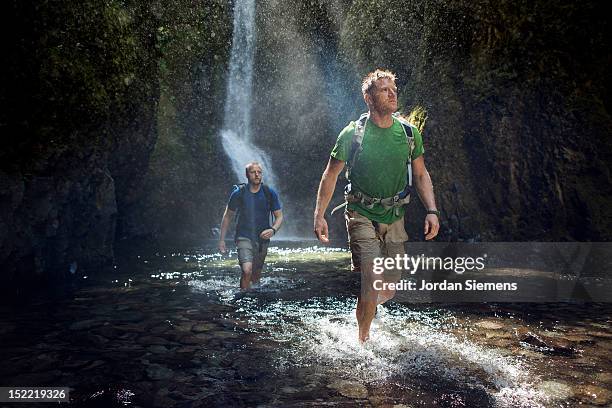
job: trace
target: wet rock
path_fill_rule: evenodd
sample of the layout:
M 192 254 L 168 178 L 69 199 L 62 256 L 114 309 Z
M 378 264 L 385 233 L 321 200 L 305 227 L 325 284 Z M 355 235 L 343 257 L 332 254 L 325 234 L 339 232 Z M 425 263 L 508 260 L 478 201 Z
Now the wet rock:
M 547 381 L 540 383 L 536 388 L 543 393 L 549 398 L 553 400 L 563 400 L 571 398 L 574 394 L 570 386 L 562 382 L 554 381 Z
M 327 387 L 335 390 L 343 396 L 350 398 L 360 399 L 367 398 L 368 394 L 367 388 L 361 383 L 347 380 L 341 380 L 330 383 Z
M 602 382 L 612 383 L 612 373 L 608 372 L 600 372 L 602 373 L 597 373 L 595 376 L 596 380 Z
M 159 324 L 152 327 L 147 330 L 150 334 L 158 335 L 166 333 L 174 327 L 173 325 L 167 322 L 161 324 Z
M 510 339 L 514 337 L 511 333 L 500 331 L 488 331 L 486 332 L 485 333 L 485 337 L 488 339 L 495 338 Z
M 168 388 L 161 388 L 155 395 L 152 403 L 153 407 L 168 408 L 176 406 L 176 402 L 168 396 Z
M 105 362 L 101 360 L 95 360 L 81 370 L 90 370 L 103 365 L 105 364 Z
M 88 319 L 71 324 L 69 328 L 71 330 L 85 330 L 100 326 L 104 323 L 100 321 L 93 319 Z
M 528 332 L 520 337 L 520 345 L 533 350 L 547 354 L 563 356 L 572 356 L 578 353 L 578 350 L 572 346 L 569 342 L 563 339 L 546 337 L 540 336 L 532 332 Z
M 169 350 L 165 346 L 161 345 L 152 345 L 147 348 L 148 351 L 155 354 L 164 354 L 168 352 Z
M 45 371 L 50 370 L 58 365 L 60 358 L 59 353 L 54 352 L 52 353 L 45 353 L 38 356 L 32 362 L 32 371 L 37 372 L 41 372 Z
M 120 322 L 131 323 L 140 322 L 144 320 L 145 320 L 145 315 L 143 313 L 135 311 L 131 311 L 133 312 L 121 312 L 123 313 L 113 315 L 112 318 L 115 322 Z
M 86 337 L 85 336 L 87 344 L 89 344 L 96 347 L 97 348 L 102 348 L 109 341 L 107 338 L 97 335 L 89 333 L 88 333 Z
M 569 341 L 579 343 L 586 342 L 590 342 L 592 341 L 591 337 L 584 335 L 567 335 L 563 336 L 564 339 Z
M 591 403 L 599 405 L 605 405 L 609 403 L 612 399 L 612 393 L 610 390 L 600 387 L 592 385 L 586 385 L 581 387 L 580 387 L 579 391 L 581 395 Z
M 11 380 L 6 386 L 12 385 L 17 386 L 24 386 L 24 384 L 34 384 L 37 386 L 44 386 L 51 385 L 57 378 L 61 376 L 61 371 L 57 370 L 53 370 L 51 371 L 34 373 L 19 375 L 11 379 Z
M 181 337 L 178 341 L 182 344 L 185 345 L 201 345 L 204 341 L 204 340 L 194 335 L 189 335 Z
M 237 332 L 233 331 L 217 331 L 213 333 L 213 335 L 214 337 L 222 339 L 233 338 L 239 337 L 241 335 Z
M 62 362 L 61 368 L 71 370 L 80 368 L 84 366 L 89 363 L 89 360 L 80 359 L 71 357 L 69 360 L 66 360 Z
M 195 333 L 199 333 L 211 331 L 218 328 L 218 326 L 214 324 L 206 323 L 199 323 L 201 324 L 196 324 L 192 326 L 191 330 Z
M 612 339 L 612 333 L 600 331 L 596 331 L 588 333 L 592 336 L 609 339 Z
M 190 332 L 192 329 L 192 323 L 187 322 L 183 322 L 183 323 L 176 324 L 172 326 L 175 330 L 183 332 Z
M 105 337 L 108 338 L 114 338 L 118 336 L 119 331 L 109 325 L 106 325 L 99 327 L 94 330 L 95 333 Z
M 173 371 L 165 366 L 157 364 L 152 364 L 147 367 L 146 372 L 147 376 L 153 380 L 167 380 L 173 377 L 174 373 Z
M 560 332 L 552 331 L 548 330 L 540 331 L 541 335 L 548 337 L 564 337 L 565 335 L 564 333 Z
M 580 371 L 567 371 L 566 374 L 576 379 L 580 379 L 586 376 L 586 374 Z
M 377 408 L 390 407 L 389 401 L 388 397 L 382 396 L 369 396 L 368 400 L 372 406 Z
M 163 338 L 151 336 L 143 336 L 138 339 L 138 343 L 145 345 L 167 345 L 171 343 Z
M 498 330 L 504 328 L 504 325 L 498 322 L 487 320 L 483 321 L 482 321 L 475 323 L 475 325 L 481 328 L 489 330 Z
M 541 359 L 545 357 L 544 355 L 528 349 L 518 349 L 520 350 L 516 350 L 516 353 L 523 356 L 533 359 L 537 360 Z

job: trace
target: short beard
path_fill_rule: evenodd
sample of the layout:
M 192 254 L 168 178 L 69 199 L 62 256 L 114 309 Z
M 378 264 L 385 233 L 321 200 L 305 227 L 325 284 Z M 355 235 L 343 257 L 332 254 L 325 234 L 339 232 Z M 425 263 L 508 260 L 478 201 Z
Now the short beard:
M 389 107 L 384 107 L 377 104 L 375 104 L 372 110 L 383 116 L 394 113 L 396 110 L 397 109 L 392 109 Z

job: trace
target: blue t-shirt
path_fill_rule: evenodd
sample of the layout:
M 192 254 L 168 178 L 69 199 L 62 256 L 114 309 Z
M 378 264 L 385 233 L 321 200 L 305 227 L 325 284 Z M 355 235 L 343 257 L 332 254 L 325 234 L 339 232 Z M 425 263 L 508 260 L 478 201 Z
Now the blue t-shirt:
M 270 211 L 276 211 L 281 209 L 281 204 L 278 195 L 275 190 L 269 187 L 271 198 L 271 208 L 268 208 L 268 204 L 263 185 L 257 193 L 252 193 L 248 185 L 246 185 L 241 193 L 239 186 L 235 187 L 230 196 L 228 204 L 228 208 L 233 211 L 239 211 L 238 216 L 235 238 L 240 237 L 249 238 L 254 241 L 259 240 L 259 234 L 264 230 L 270 228 Z

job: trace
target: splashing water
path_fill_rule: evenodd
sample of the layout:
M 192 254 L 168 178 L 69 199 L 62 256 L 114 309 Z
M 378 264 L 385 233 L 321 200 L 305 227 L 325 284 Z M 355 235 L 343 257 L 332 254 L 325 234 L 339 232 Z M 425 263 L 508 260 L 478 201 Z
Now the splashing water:
M 233 253 L 230 257 L 216 253 L 213 246 L 204 250 L 146 254 L 121 264 L 111 281 L 109 275 L 92 276 L 76 294 L 52 302 L 36 301 L 17 311 L 14 307 L 0 308 L 0 331 L 9 363 L 2 370 L 7 381 L 24 384 L 31 380 L 33 373 L 42 378 L 60 377 L 72 388 L 77 402 L 107 390 L 106 384 L 130 384 L 130 388 L 111 389 L 123 407 L 127 395 L 137 406 L 191 406 L 196 399 L 203 406 L 417 406 L 425 408 L 442 407 L 560 407 L 607 405 L 610 364 L 607 358 L 612 333 L 609 305 L 587 305 L 441 305 L 422 306 L 398 303 L 379 306 L 368 344 L 358 344 L 354 309 L 359 277 L 349 271 L 350 254 L 346 250 L 290 245 L 286 248 L 271 247 L 260 285 L 246 293 L 239 292 L 240 269 Z M 527 331 L 580 345 L 576 355 L 550 355 L 523 346 L 521 338 Z M 151 395 L 151 381 L 162 381 L 175 392 Z M 91 341 L 100 349 L 92 362 Z M 57 374 L 48 368 L 57 366 Z
M 354 302 L 349 300 L 324 299 L 300 303 L 280 301 L 274 303 L 263 309 L 257 303 L 241 300 L 241 306 L 246 315 L 251 315 L 250 323 L 255 327 L 274 326 L 270 333 L 273 339 L 281 343 L 293 343 L 294 348 L 279 357 L 278 367 L 288 367 L 298 365 L 307 367 L 322 361 L 327 363 L 322 367 L 326 376 L 367 383 L 402 382 L 416 379 L 456 385 L 488 393 L 497 407 L 541 407 L 545 396 L 532 386 L 529 369 L 516 358 L 503 355 L 499 350 L 483 347 L 444 331 L 453 316 L 433 315 L 403 309 L 391 310 L 379 305 L 377 316 L 372 325 L 372 337 L 364 347 L 359 343 L 356 336 L 357 330 L 354 317 Z

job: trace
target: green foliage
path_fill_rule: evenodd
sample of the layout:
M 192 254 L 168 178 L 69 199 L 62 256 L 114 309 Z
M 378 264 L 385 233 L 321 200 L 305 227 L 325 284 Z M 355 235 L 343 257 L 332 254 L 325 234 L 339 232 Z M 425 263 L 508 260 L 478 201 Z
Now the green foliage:
M 143 42 L 141 9 L 133 7 L 123 1 L 82 1 L 47 2 L 14 2 L 12 11 L 17 21 L 23 21 L 12 34 L 17 37 L 8 68 L 12 80 L 4 97 L 12 99 L 2 114 L 18 127 L 8 135 L 7 148 L 1 152 L 3 165 L 9 168 L 25 168 L 31 171 L 57 165 L 60 157 L 74 150 L 103 150 L 111 148 L 120 136 L 103 131 L 108 122 L 115 122 L 141 98 L 145 99 L 151 90 L 150 83 L 156 73 L 146 71 L 151 49 Z

